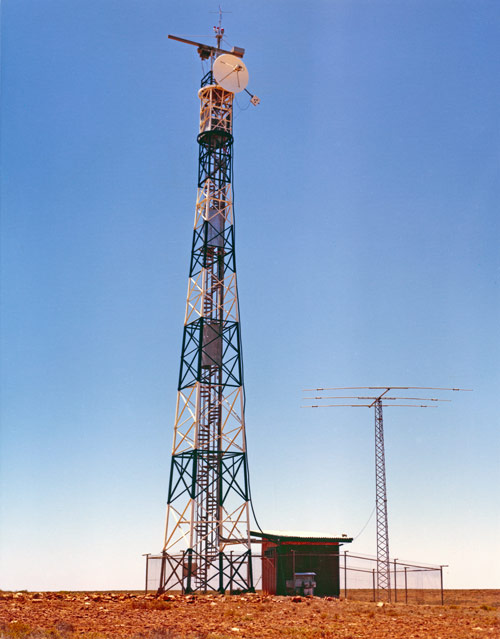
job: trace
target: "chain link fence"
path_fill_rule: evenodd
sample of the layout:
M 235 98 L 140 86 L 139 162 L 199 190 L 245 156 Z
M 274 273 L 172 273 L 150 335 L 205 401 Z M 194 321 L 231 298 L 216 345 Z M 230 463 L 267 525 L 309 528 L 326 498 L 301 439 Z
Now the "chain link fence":
M 346 551 L 340 554 L 341 592 L 344 598 L 369 601 L 378 601 L 383 595 L 392 602 L 409 603 L 444 604 L 443 573 L 443 566 L 408 562 L 396 559 L 390 561 L 390 590 L 382 593 L 377 590 L 377 557 L 366 555 L 355 555 Z
M 315 555 L 292 552 L 285 563 L 261 554 L 252 554 L 252 570 L 255 590 L 276 594 L 277 579 L 287 586 L 286 594 L 297 594 L 294 588 L 290 589 L 290 583 L 294 583 L 298 570 L 303 571 L 305 566 L 316 575 L 318 586 L 326 581 L 333 590 L 327 593 L 319 593 L 317 588 L 315 594 L 328 594 L 342 598 L 360 601 L 373 601 L 386 600 L 398 603 L 419 604 L 444 604 L 443 575 L 443 566 L 406 562 L 398 559 L 390 560 L 390 590 L 379 591 L 377 587 L 377 558 L 372 556 L 352 554 L 348 551 L 340 553 L 322 554 L 319 560 Z M 146 592 L 156 592 L 162 581 L 162 566 L 166 569 L 165 559 L 163 555 L 146 555 L 146 577 L 145 588 Z M 168 566 L 175 564 L 177 568 L 177 579 L 178 587 L 171 591 L 181 593 L 186 586 L 186 574 L 184 554 L 169 557 Z M 230 579 L 226 587 L 229 594 L 239 593 L 237 580 Z M 269 581 L 269 574 L 277 576 Z

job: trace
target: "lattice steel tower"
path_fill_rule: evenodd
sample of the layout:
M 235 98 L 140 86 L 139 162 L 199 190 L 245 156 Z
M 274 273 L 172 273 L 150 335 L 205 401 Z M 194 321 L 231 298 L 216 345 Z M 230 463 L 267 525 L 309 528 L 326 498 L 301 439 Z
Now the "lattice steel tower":
M 390 560 L 387 503 L 386 473 L 385 462 L 385 454 L 383 420 L 383 411 L 382 398 L 380 397 L 374 401 L 375 415 L 375 471 L 376 493 L 376 534 L 377 556 L 377 590 L 387 591 L 390 599 L 390 590 L 391 586 L 390 571 Z
M 399 407 L 426 408 L 437 405 L 436 402 L 447 402 L 452 400 L 440 398 L 404 397 L 400 396 L 400 391 L 413 390 L 461 391 L 470 389 L 431 387 L 402 387 L 398 386 L 389 387 L 339 387 L 304 389 L 305 392 L 316 391 L 320 392 L 331 391 L 356 390 L 377 390 L 377 395 L 362 396 L 344 395 L 308 397 L 304 399 L 328 400 L 342 400 L 346 399 L 357 400 L 356 404 L 318 404 L 307 406 L 312 408 L 359 407 L 374 408 L 375 414 L 375 494 L 377 566 L 377 590 L 380 595 L 384 593 L 387 599 L 391 602 L 391 585 L 388 520 L 387 495 L 383 415 L 383 407 Z M 402 401 L 419 401 L 432 402 L 432 404 L 403 404 Z M 396 396 L 390 397 L 386 395 L 392 390 L 397 392 Z
M 233 107 L 234 93 L 244 88 L 246 70 L 241 60 L 243 49 L 234 49 L 230 54 L 220 49 L 221 33 L 220 25 L 216 30 L 217 48 L 197 43 L 199 55 L 210 63 L 210 69 L 203 78 L 199 92 L 200 110 L 198 185 L 179 378 L 168 496 L 166 528 L 161 564 L 160 591 L 182 588 L 182 592 L 233 591 L 253 591 L 249 522 L 249 496 L 246 448 L 240 326 L 235 257 L 232 185 Z

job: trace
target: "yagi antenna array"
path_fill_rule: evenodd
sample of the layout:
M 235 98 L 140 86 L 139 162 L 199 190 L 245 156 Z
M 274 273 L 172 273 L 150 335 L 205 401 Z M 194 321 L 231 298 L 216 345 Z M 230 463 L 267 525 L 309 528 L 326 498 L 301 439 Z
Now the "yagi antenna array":
M 245 48 L 236 47 L 232 47 L 231 51 L 226 50 L 190 40 L 169 34 L 167 38 L 180 42 L 196 46 L 199 54 L 202 59 L 207 59 L 218 54 L 230 54 L 240 58 L 243 58 L 245 52 Z
M 309 389 L 303 389 L 304 392 L 314 391 L 337 390 L 361 390 L 365 389 L 372 390 L 386 390 L 384 389 L 393 390 L 436 390 L 459 391 L 472 391 L 472 389 L 451 388 L 435 387 L 418 387 L 386 386 L 372 386 L 368 387 L 329 387 Z
M 341 404 L 328 404 L 310 405 L 302 406 L 303 408 L 340 407 L 366 407 L 371 408 L 379 401 L 383 401 L 384 406 L 395 407 L 416 407 L 421 408 L 433 406 L 426 404 L 406 404 L 398 403 L 400 400 L 422 402 L 449 402 L 452 400 L 433 397 L 432 398 L 387 396 L 388 391 L 409 390 L 425 390 L 448 391 L 471 391 L 472 389 L 449 388 L 437 387 L 403 387 L 399 386 L 385 387 L 371 386 L 373 387 L 336 387 L 309 389 L 303 389 L 303 392 L 313 392 L 351 390 L 370 390 L 383 391 L 377 395 L 369 396 L 364 395 L 356 396 L 341 396 L 319 395 L 311 397 L 303 397 L 304 400 L 338 400 L 350 399 L 360 401 L 368 401 L 371 403 Z M 387 404 L 384 402 L 395 402 Z

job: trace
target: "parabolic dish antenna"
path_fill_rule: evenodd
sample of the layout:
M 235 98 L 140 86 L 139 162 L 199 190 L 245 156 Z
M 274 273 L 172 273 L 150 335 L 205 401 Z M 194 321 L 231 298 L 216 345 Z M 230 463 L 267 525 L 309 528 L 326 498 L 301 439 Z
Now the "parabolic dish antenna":
M 228 91 L 235 93 L 243 91 L 247 86 L 249 78 L 248 72 L 246 67 L 240 58 L 230 54 L 222 54 L 215 59 L 213 66 L 213 75 L 218 85 Z

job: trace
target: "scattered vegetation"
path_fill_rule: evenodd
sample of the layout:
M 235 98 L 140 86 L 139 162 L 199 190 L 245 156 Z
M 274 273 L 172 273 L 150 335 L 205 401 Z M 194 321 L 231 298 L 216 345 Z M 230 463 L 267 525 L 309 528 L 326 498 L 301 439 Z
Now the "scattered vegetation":
M 163 628 L 158 628 L 153 630 L 146 634 L 141 633 L 133 635 L 131 639 L 179 639 L 179 635 L 175 634 L 172 630 Z
M 482 604 L 480 607 L 481 610 L 490 611 L 495 611 L 497 610 L 496 606 L 486 605 L 488 604 Z
M 154 599 L 155 600 L 135 600 L 131 602 L 131 606 L 133 609 L 154 610 L 168 610 L 173 607 L 173 603 L 169 601 L 166 601 Z
M 90 632 L 83 634 L 77 633 L 72 625 L 61 622 L 57 624 L 55 628 L 49 629 L 33 628 L 26 623 L 14 621 L 8 624 L 3 624 L 0 628 L 0 639 L 93 639 L 105 639 L 105 635 L 95 632 Z
M 109 639 L 109 635 L 96 632 L 91 632 L 81 633 L 77 632 L 71 624 L 66 624 L 62 621 L 56 628 L 49 630 L 45 630 L 38 628 L 33 628 L 27 624 L 19 622 L 14 622 L 0 626 L 0 639 Z M 166 628 L 157 628 L 145 633 L 137 633 L 132 635 L 129 639 L 181 639 L 181 636 L 170 629 Z

